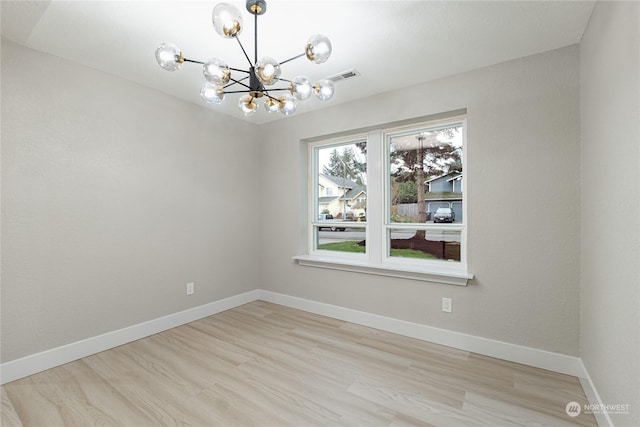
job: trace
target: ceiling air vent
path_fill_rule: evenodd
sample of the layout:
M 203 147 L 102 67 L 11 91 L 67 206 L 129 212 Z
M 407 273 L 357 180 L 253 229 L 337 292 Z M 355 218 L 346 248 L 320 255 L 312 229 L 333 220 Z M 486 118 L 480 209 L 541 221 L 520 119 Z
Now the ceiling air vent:
M 353 69 L 349 69 L 351 70 L 344 71 L 334 75 L 327 77 L 327 79 L 333 82 L 337 82 L 355 77 L 360 76 L 360 74 L 357 70 Z

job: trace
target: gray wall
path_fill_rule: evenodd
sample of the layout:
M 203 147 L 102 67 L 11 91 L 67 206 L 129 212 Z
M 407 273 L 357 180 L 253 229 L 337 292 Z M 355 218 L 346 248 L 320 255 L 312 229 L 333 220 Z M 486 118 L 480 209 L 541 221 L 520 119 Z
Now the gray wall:
M 178 100 L 152 90 L 49 55 L 2 41 L 2 293 L 1 308 L 2 362 L 11 360 L 255 289 L 258 281 L 257 246 L 258 234 L 254 204 L 257 197 L 258 162 L 255 126 Z M 195 281 L 196 294 L 186 297 L 185 283 Z M 243 173 L 238 173 L 238 164 L 243 164 Z
M 333 107 L 321 112 L 298 115 L 262 127 L 265 137 L 260 146 L 262 163 L 260 174 L 261 194 L 269 194 L 269 200 L 263 200 L 261 255 L 261 285 L 264 289 L 428 325 L 576 356 L 578 352 L 579 309 L 580 177 L 579 55 L 577 45 L 423 84 L 416 87 Z M 468 191 L 468 226 L 470 269 L 476 277 L 467 288 L 298 266 L 290 257 L 305 252 L 305 223 L 307 188 L 306 145 L 299 140 L 467 107 L 468 111 L 468 152 L 465 176 Z M 441 313 L 441 297 L 453 297 L 454 313 Z M 268 189 L 287 188 L 292 190 L 280 193 L 281 200 L 273 200 Z M 503 201 L 504 215 L 494 216 L 495 200 Z M 536 182 L 536 188 L 554 188 L 553 192 L 532 190 L 531 182 Z M 275 226 L 267 221 L 278 217 L 278 224 L 293 224 L 287 227 Z M 540 211 L 555 213 L 542 218 Z
M 581 355 L 604 404 L 629 404 L 631 413 L 627 415 L 611 415 L 616 426 L 640 426 L 640 416 L 640 162 L 640 2 L 598 2 L 581 43 L 582 173 L 582 222 Z

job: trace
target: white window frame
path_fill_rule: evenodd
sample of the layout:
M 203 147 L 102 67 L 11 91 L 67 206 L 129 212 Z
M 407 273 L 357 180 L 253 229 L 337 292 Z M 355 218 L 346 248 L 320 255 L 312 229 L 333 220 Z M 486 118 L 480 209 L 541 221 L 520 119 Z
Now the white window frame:
M 308 254 L 293 257 L 300 265 L 350 271 L 378 275 L 465 286 L 473 276 L 467 269 L 467 185 L 464 181 L 467 175 L 463 172 L 463 223 L 446 225 L 422 224 L 419 228 L 437 230 L 459 230 L 461 234 L 461 260 L 457 262 L 449 262 L 445 260 L 429 260 L 389 256 L 387 232 L 391 229 L 408 228 L 415 229 L 417 224 L 406 224 L 390 223 L 390 184 L 388 144 L 386 135 L 393 134 L 403 129 L 429 128 L 461 123 L 463 130 L 463 157 L 466 171 L 467 159 L 466 120 L 464 116 L 453 116 L 442 120 L 414 123 L 401 128 L 381 127 L 370 130 L 365 134 L 358 134 L 330 140 L 309 142 L 308 147 L 309 194 L 308 205 Z M 315 154 L 320 149 L 363 141 L 367 142 L 367 182 L 366 253 L 352 253 L 336 251 L 318 250 L 316 227 L 320 225 L 317 219 L 318 177 L 318 162 Z M 353 222 L 354 227 L 363 223 Z
M 353 253 L 332 251 L 317 249 L 318 243 L 318 236 L 316 232 L 318 226 L 327 226 L 318 220 L 318 205 L 316 204 L 319 197 L 318 182 L 317 180 L 320 173 L 317 154 L 320 149 L 325 149 L 368 141 L 366 134 L 360 134 L 342 138 L 336 139 L 309 144 L 308 160 L 309 168 L 309 192 L 310 196 L 308 201 L 309 223 L 308 238 L 309 246 L 308 250 L 310 254 L 318 258 L 333 257 L 337 254 L 339 258 L 353 259 L 358 260 L 365 260 L 367 256 L 366 253 Z M 368 223 L 353 221 L 344 221 L 344 224 L 350 228 L 365 228 L 366 232 L 365 235 L 368 243 L 369 230 Z
M 383 259 L 383 263 L 415 265 L 420 264 L 436 269 L 444 268 L 465 271 L 467 270 L 466 231 L 467 209 L 465 185 L 462 184 L 462 213 L 463 222 L 458 224 L 434 224 L 396 223 L 391 222 L 390 165 L 390 138 L 403 133 L 414 133 L 417 128 L 425 130 L 443 128 L 458 125 L 462 126 L 462 159 L 466 162 L 466 120 L 463 116 L 444 120 L 435 121 L 386 130 L 383 132 L 384 158 L 385 193 L 384 198 L 385 216 L 384 220 L 385 236 L 385 255 Z M 459 262 L 452 263 L 446 260 L 415 260 L 410 258 L 392 257 L 389 254 L 390 249 L 388 244 L 390 231 L 397 229 L 417 229 L 429 231 L 451 231 L 460 233 L 461 243 L 460 253 L 461 257 Z M 464 183 L 466 167 L 465 165 L 462 176 L 462 183 Z

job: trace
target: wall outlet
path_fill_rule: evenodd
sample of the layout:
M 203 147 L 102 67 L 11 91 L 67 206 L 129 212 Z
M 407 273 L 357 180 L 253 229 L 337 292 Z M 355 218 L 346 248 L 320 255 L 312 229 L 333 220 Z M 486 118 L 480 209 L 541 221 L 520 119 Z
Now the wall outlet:
M 195 290 L 194 287 L 194 283 L 192 282 L 186 284 L 186 295 L 190 295 L 194 294 Z
M 452 299 L 448 298 L 442 298 L 442 311 L 445 312 L 449 313 L 452 312 Z

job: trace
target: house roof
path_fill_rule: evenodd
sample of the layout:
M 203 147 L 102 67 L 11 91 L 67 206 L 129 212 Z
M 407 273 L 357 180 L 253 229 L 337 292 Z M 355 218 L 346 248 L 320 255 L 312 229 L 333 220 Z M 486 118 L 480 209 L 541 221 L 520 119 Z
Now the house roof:
M 342 178 L 320 173 L 322 174 L 319 175 L 324 177 L 335 184 L 336 185 L 340 187 L 345 187 L 351 189 L 360 185 L 355 182 L 351 180 Z
M 349 190 L 346 195 L 348 199 L 353 199 L 357 198 L 360 194 L 362 194 L 366 195 L 366 186 L 358 185 L 357 186 Z
M 433 182 L 433 181 L 441 179 L 451 175 L 455 175 L 447 181 L 455 179 L 462 176 L 463 174 L 462 172 L 458 171 L 453 171 L 446 174 L 435 177 L 425 181 L 425 183 Z
M 323 197 L 319 197 L 318 199 L 318 203 L 322 204 L 326 204 L 330 203 L 335 200 L 338 199 L 338 196 L 327 196 Z
M 346 198 L 352 200 L 358 197 L 362 194 L 366 196 L 366 186 L 358 184 L 348 179 L 343 182 L 343 178 L 329 175 L 325 174 L 319 174 L 323 177 L 332 182 L 339 187 L 343 187 L 347 188 Z M 342 194 L 338 196 L 327 196 L 319 198 L 319 203 L 329 203 L 337 199 L 342 198 Z

